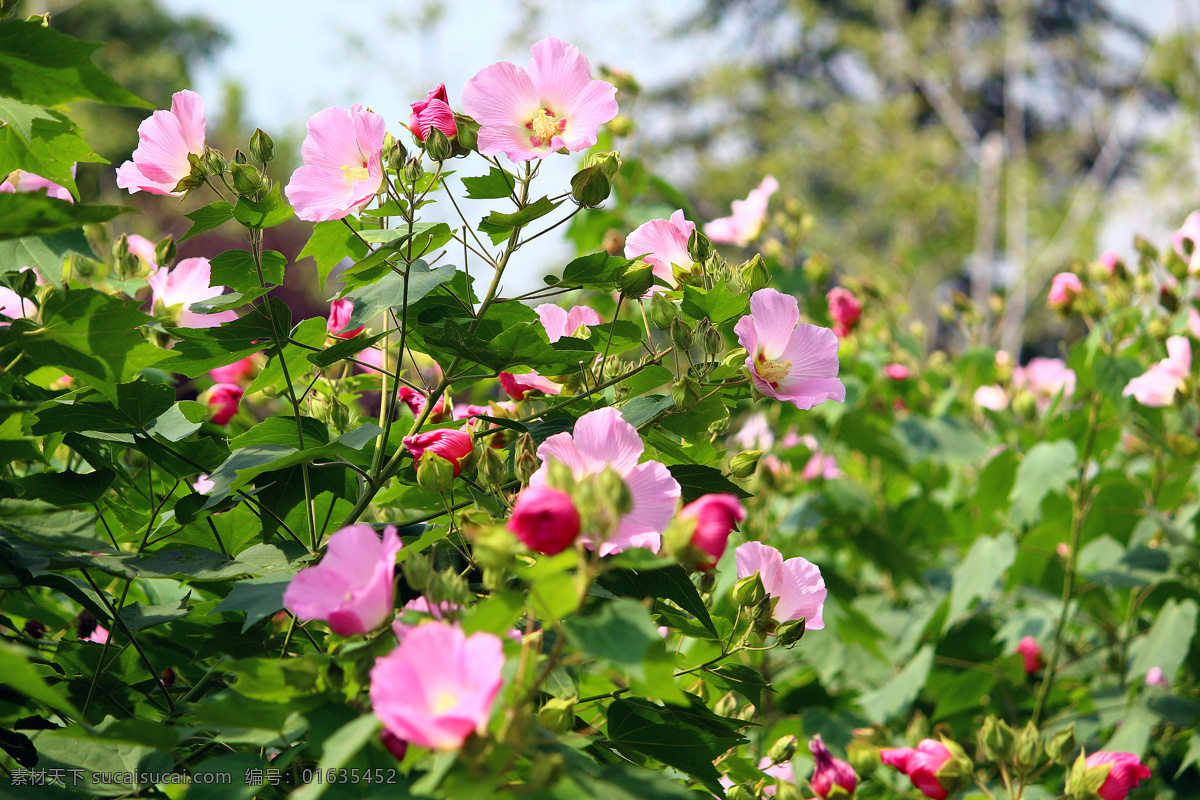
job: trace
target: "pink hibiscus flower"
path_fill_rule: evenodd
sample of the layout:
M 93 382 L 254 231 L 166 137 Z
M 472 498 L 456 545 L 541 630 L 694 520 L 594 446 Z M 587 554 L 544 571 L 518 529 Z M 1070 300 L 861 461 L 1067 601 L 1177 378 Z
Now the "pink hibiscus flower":
M 1098 751 L 1086 757 L 1085 764 L 1089 770 L 1106 765 L 1111 765 L 1108 773 L 1096 792 L 1102 800 L 1125 800 L 1129 793 L 1142 780 L 1151 777 L 1152 773 L 1150 769 L 1141 763 L 1139 758 L 1134 754 L 1126 752 Z
M 35 192 L 44 190 L 48 197 L 73 203 L 74 199 L 69 190 L 54 182 L 33 173 L 22 170 L 15 170 L 0 182 L 0 193 L 22 193 Z M 75 172 L 75 167 L 72 165 L 72 176 Z
M 796 298 L 769 288 L 756 291 L 751 297 L 751 314 L 741 318 L 734 327 L 740 345 L 748 351 L 746 363 L 756 389 L 765 396 L 793 403 L 799 409 L 806 410 L 829 399 L 840 402 L 845 400 L 845 387 L 837 377 L 839 366 L 837 355 L 839 343 L 837 336 L 830 329 L 799 322 L 799 310 Z
M 562 389 L 562 385 L 548 379 L 532 370 L 528 373 L 516 374 L 505 372 L 500 373 L 499 378 L 503 389 L 515 401 L 523 400 L 530 391 L 539 391 L 547 395 L 558 395 Z
M 220 296 L 226 287 L 222 286 L 210 286 L 211 272 L 209 259 L 200 257 L 182 260 L 171 271 L 161 267 L 155 269 L 146 279 L 152 290 L 152 305 L 157 308 L 161 302 L 165 310 L 178 305 L 181 309 L 176 323 L 179 327 L 194 328 L 217 327 L 224 322 L 237 319 L 238 315 L 233 310 L 201 315 L 190 310 L 193 304 Z
M 772 614 L 775 621 L 782 622 L 805 618 L 805 630 L 818 630 L 824 627 L 822 615 L 827 592 L 819 567 L 799 556 L 784 561 L 780 552 L 773 547 L 757 542 L 748 542 L 735 549 L 736 570 L 738 579 L 746 578 L 758 572 L 767 595 L 778 599 Z
M 1070 272 L 1060 272 L 1053 277 L 1047 300 L 1049 306 L 1056 310 L 1068 310 L 1077 296 L 1083 291 L 1083 284 L 1078 276 Z
M 1048 407 L 1053 399 L 1062 391 L 1063 400 L 1074 395 L 1076 383 L 1076 375 L 1074 371 L 1066 367 L 1066 363 L 1060 358 L 1034 357 L 1023 367 L 1016 367 L 1013 371 L 1013 384 L 1017 389 L 1027 388 L 1037 397 L 1037 406 L 1041 411 Z
M 184 90 L 173 94 L 170 111 L 158 110 L 140 124 L 138 130 L 139 144 L 132 154 L 132 160 L 124 163 L 117 171 L 117 186 L 132 193 L 146 191 L 153 194 L 179 196 L 184 193 L 175 191 L 176 185 L 192 171 L 189 154 L 200 156 L 205 152 L 205 132 L 206 124 L 203 99 L 195 92 Z
M 436 128 L 448 137 L 457 135 L 457 125 L 454 119 L 453 112 L 449 105 L 445 84 L 440 82 L 435 89 L 429 92 L 425 100 L 411 104 L 412 112 L 408 127 L 414 136 L 420 141 L 424 142 L 432 129 Z
M 588 326 L 603 324 L 595 309 L 585 306 L 574 306 L 569 312 L 554 304 L 541 304 L 535 309 L 551 343 L 555 342 L 564 337 L 573 337 L 580 329 Z
M 524 162 L 544 157 L 564 147 L 572 153 L 596 145 L 598 127 L 616 116 L 618 108 L 615 98 L 616 87 L 604 81 L 592 80 L 588 61 L 577 48 L 556 38 L 546 38 L 534 44 L 528 71 L 506 61 L 486 67 L 469 80 L 462 93 L 463 109 L 479 123 L 478 149 L 485 157 L 503 153 L 513 162 Z
M 652 265 L 653 273 L 672 287 L 678 286 L 671 265 L 675 264 L 688 269 L 694 263 L 688 251 L 688 241 L 696 225 L 685 219 L 683 210 L 676 210 L 668 220 L 658 219 L 647 222 L 637 228 L 627 237 L 624 251 L 626 258 L 640 258 Z
M 1192 355 L 1189 339 L 1185 336 L 1171 336 L 1167 340 L 1168 357 L 1153 366 L 1145 373 L 1130 380 L 1123 392 L 1123 396 L 1133 396 L 1140 404 L 1150 407 L 1164 407 L 1173 404 L 1176 392 L 1182 389 L 1191 370 Z
M 756 189 L 751 191 L 746 199 L 732 201 L 732 216 L 715 219 L 704 226 L 704 232 L 713 243 L 728 244 L 744 247 L 756 239 L 762 231 L 766 217 L 769 198 L 779 189 L 779 183 L 773 176 L 767 175 Z
M 624 420 L 617 409 L 608 407 L 585 414 L 576 423 L 573 433 L 559 433 L 549 437 L 539 446 L 537 453 L 544 463 L 530 478 L 530 485 L 546 485 L 549 459 L 553 459 L 567 466 L 577 481 L 611 468 L 622 478 L 632 498 L 632 509 L 621 517 L 615 533 L 609 540 L 599 543 L 600 555 L 619 552 L 630 547 L 641 547 L 657 552 L 661 544 L 661 535 L 673 518 L 682 488 L 664 465 L 656 461 L 637 463 L 644 450 L 644 445 L 635 428 Z M 589 536 L 585 541 L 596 544 Z M 585 530 L 590 522 L 584 519 Z
M 379 191 L 383 179 L 382 152 L 385 124 L 383 117 L 370 111 L 364 111 L 361 104 L 354 104 L 350 111 L 337 107 L 330 107 L 316 113 L 306 122 L 308 133 L 301 147 L 304 165 L 294 172 L 285 192 L 299 219 L 315 222 L 341 219 L 362 209 Z

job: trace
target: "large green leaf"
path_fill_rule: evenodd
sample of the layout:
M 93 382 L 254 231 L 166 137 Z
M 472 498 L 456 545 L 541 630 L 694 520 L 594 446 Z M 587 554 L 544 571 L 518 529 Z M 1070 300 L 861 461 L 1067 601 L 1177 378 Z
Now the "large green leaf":
M 597 614 L 590 616 L 574 616 L 567 619 L 565 625 L 569 638 L 586 654 L 606 660 L 617 665 L 636 677 L 643 677 L 643 662 L 650 646 L 661 641 L 652 618 L 643 606 L 629 598 L 605 603 Z
M 12 240 L 0 240 L 0 273 L 10 272 L 33 266 L 44 279 L 57 286 L 61 286 L 63 281 L 63 262 L 68 255 L 77 255 L 87 258 L 95 258 L 95 254 L 80 229 L 46 236 L 30 237 Z
M 1015 481 L 1010 495 L 1013 521 L 1018 524 L 1031 524 L 1039 518 L 1042 501 L 1049 493 L 1061 491 L 1074 479 L 1077 460 L 1077 453 L 1074 443 L 1065 439 L 1052 442 L 1040 442 L 1028 451 L 1017 470 Z
M 0 94 L 30 103 L 53 106 L 77 100 L 87 100 L 114 105 L 147 108 L 154 107 L 122 87 L 92 62 L 92 55 L 103 43 L 79 41 L 43 25 L 37 20 L 0 22 Z
M 405 301 L 405 277 L 389 270 L 377 283 L 359 287 L 342 295 L 354 301 L 354 308 L 350 319 L 345 327 L 351 329 L 367 324 L 386 309 L 396 309 L 398 318 Z M 409 304 L 417 302 L 440 285 L 453 279 L 457 268 L 447 263 L 432 269 L 423 261 L 418 259 L 410 265 L 407 283 L 407 300 Z
M 1161 608 L 1151 628 L 1144 638 L 1135 645 L 1134 656 L 1127 674 L 1130 681 L 1144 676 L 1151 667 L 1159 667 L 1168 680 L 1172 680 L 1187 656 L 1196 631 L 1199 608 L 1195 600 L 1189 598 L 1181 601 L 1171 598 Z
M 4 240 L 35 236 L 44 236 L 76 229 L 87 223 L 105 222 L 119 215 L 134 210 L 121 206 L 75 204 L 49 197 L 43 193 L 0 193 L 0 240 Z
M 72 166 L 77 162 L 105 162 L 104 158 L 96 154 L 83 138 L 74 124 L 64 115 L 54 110 L 30 121 L 31 139 L 25 139 L 15 127 L 0 124 L 0 175 L 19 169 L 33 173 L 67 188 L 73 195 L 79 196 L 72 172 Z
M 327 278 L 334 268 L 345 258 L 362 259 L 368 253 L 368 246 L 354 233 L 362 227 L 354 217 L 316 223 L 312 233 L 297 259 L 312 257 L 316 264 L 321 288 L 324 289 Z
M 942 632 L 948 631 L 976 598 L 985 597 L 995 591 L 1004 574 L 1016 558 L 1016 544 L 1011 534 L 1004 533 L 994 538 L 984 536 L 976 540 L 963 560 L 954 571 L 954 581 L 949 608 Z
M 23 138 L 28 142 L 33 138 L 32 127 L 35 119 L 53 120 L 57 117 L 50 110 L 38 105 L 23 103 L 13 98 L 0 95 L 0 121 L 10 126 Z
M 183 215 L 194 222 L 190 229 L 181 237 L 180 241 L 188 239 L 199 234 L 216 228 L 233 218 L 233 205 L 227 201 L 217 200 L 208 205 Z
M 115 473 L 103 467 L 93 472 L 81 474 L 69 471 L 61 473 L 45 473 L 26 476 L 18 481 L 23 490 L 22 498 L 28 500 L 41 500 L 57 506 L 86 505 L 97 503 L 115 480 Z
M 870 719 L 877 722 L 885 722 L 893 716 L 908 708 L 916 699 L 927 679 L 932 663 L 934 648 L 930 645 L 925 645 L 913 656 L 899 673 L 878 689 L 868 693 L 859 698 L 858 703 Z
M 462 182 L 467 189 L 467 196 L 471 199 L 497 199 L 509 197 L 513 194 L 517 182 L 515 176 L 496 167 L 491 167 L 487 176 L 462 178 Z
M 228 596 L 217 606 L 216 611 L 243 611 L 245 620 L 242 628 L 243 632 L 266 616 L 273 614 L 283 608 L 283 594 L 292 577 L 291 575 L 273 575 L 264 577 L 241 581 L 235 584 Z
M 605 589 L 619 596 L 637 598 L 650 597 L 667 599 L 675 603 L 685 611 L 693 615 L 715 638 L 718 634 L 708 610 L 694 585 L 684 569 L 677 564 L 665 568 L 639 571 L 630 569 L 608 571 L 600 577 L 599 582 Z
M 239 249 L 227 251 L 211 258 L 211 282 L 213 286 L 223 285 L 243 293 L 252 291 L 261 287 L 252 254 L 248 251 Z M 284 276 L 287 260 L 281 253 L 267 250 L 261 253 L 263 276 L 268 284 L 281 285 L 284 281 Z
M 248 228 L 262 229 L 276 226 L 294 216 L 294 210 L 282 197 L 281 185 L 276 183 L 262 200 L 254 201 L 243 197 L 238 200 L 233 210 L 233 217 Z

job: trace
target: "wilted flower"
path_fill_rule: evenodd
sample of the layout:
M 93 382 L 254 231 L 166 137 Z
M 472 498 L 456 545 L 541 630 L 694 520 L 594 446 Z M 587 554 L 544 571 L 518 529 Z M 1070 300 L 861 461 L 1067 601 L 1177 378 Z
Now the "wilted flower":
M 568 493 L 545 485 L 530 485 L 521 492 L 517 499 L 506 527 L 531 549 L 547 555 L 554 555 L 570 547 L 577 537 L 581 526 L 580 515 Z
M 306 122 L 308 133 L 302 145 L 303 165 L 294 172 L 285 190 L 288 199 L 300 219 L 315 222 L 341 219 L 362 209 L 379 190 L 383 180 L 382 152 L 385 124 L 384 118 L 356 104 L 348 111 L 338 107 L 330 107 L 316 113 Z
M 461 470 L 461 461 L 472 452 L 472 440 L 469 434 L 459 430 L 445 429 L 438 429 L 404 437 L 403 444 L 412 454 L 415 462 L 420 461 L 422 455 L 428 451 L 450 462 L 453 466 L 453 474 L 458 475 Z
M 1023 667 L 1026 675 L 1032 674 L 1043 666 L 1043 662 L 1042 658 L 1043 652 L 1041 647 L 1033 636 L 1027 635 L 1021 639 L 1016 648 L 1016 652 L 1022 656 L 1023 660 Z
M 346 339 L 352 338 L 365 329 L 365 326 L 359 326 L 348 331 L 344 330 L 350 322 L 354 309 L 353 300 L 344 298 L 331 301 L 329 315 L 327 321 L 327 330 L 329 334 L 337 338 Z
M 707 559 L 697 565 L 697 569 L 706 570 L 714 568 L 725 551 L 729 535 L 735 526 L 745 519 L 747 512 L 735 495 L 724 493 L 709 493 L 684 506 L 677 519 L 694 522 L 695 527 L 690 540 L 691 545 L 706 555 Z
M 732 201 L 732 216 L 715 219 L 704 226 L 704 232 L 714 243 L 745 246 L 757 238 L 761 232 L 766 218 L 768 202 L 771 195 L 779 189 L 779 182 L 772 176 L 766 175 L 759 186 L 750 192 L 746 199 Z
M 478 149 L 485 157 L 503 153 L 515 163 L 544 157 L 562 148 L 575 152 L 596 145 L 598 126 L 617 115 L 616 87 L 604 81 L 590 79 L 590 63 L 575 47 L 555 38 L 546 38 L 533 45 L 528 71 L 506 61 L 487 66 L 468 81 L 462 92 L 463 109 L 479 124 Z
M 504 664 L 502 640 L 493 634 L 481 632 L 466 636 L 459 626 L 436 621 L 423 624 L 407 632 L 396 649 L 386 656 L 377 659 L 370 673 L 370 698 L 374 713 L 397 738 L 426 748 L 445 750 L 460 747 L 470 734 L 486 728 L 493 703 L 503 683 L 501 674 Z
M 425 100 L 411 104 L 412 112 L 408 128 L 418 140 L 424 142 L 428 136 L 430 131 L 435 128 L 448 137 L 456 136 L 458 131 L 452 110 L 449 105 L 445 84 L 440 82 L 435 89 L 431 90 Z
M 161 307 L 164 311 L 179 305 L 180 311 L 176 323 L 179 327 L 192 328 L 204 328 L 213 327 L 238 318 L 237 313 L 231 310 L 208 314 L 202 314 L 191 311 L 191 305 L 221 296 L 226 286 L 210 286 L 211 274 L 210 261 L 203 257 L 184 259 L 171 270 L 159 266 L 148 276 L 147 281 L 152 291 L 152 304 L 156 311 Z
M 784 622 L 804 618 L 806 630 L 818 630 L 824 627 L 822 613 L 827 590 L 818 567 L 805 559 L 798 556 L 784 561 L 780 552 L 773 547 L 757 542 L 750 542 L 739 546 L 735 551 L 736 569 L 738 580 L 759 573 L 763 587 L 770 597 L 779 598 L 771 616 L 777 621 Z
M 683 210 L 676 210 L 668 220 L 658 219 L 648 221 L 631 232 L 626 240 L 624 251 L 626 258 L 640 258 L 651 265 L 653 273 L 672 287 L 678 286 L 672 266 L 676 265 L 684 270 L 690 269 L 693 262 L 688 250 L 688 240 L 695 228 L 694 222 L 686 221 Z
M 205 392 L 203 396 L 204 401 L 212 413 L 212 421 L 219 425 L 226 425 L 237 411 L 245 390 L 236 384 L 218 383 Z
M 171 111 L 158 110 L 138 126 L 139 145 L 132 154 L 132 160 L 124 163 L 117 171 L 117 186 L 132 193 L 146 191 L 153 194 L 178 196 L 184 193 L 174 190 L 182 179 L 190 175 L 192 166 L 188 158 L 189 154 L 200 156 L 205 152 L 205 128 L 204 101 L 195 91 L 183 90 L 172 95 Z
M 601 324 L 601 319 L 595 310 L 587 306 L 574 306 L 569 312 L 554 304 L 542 304 L 535 308 L 550 342 L 557 342 L 560 338 L 575 336 L 579 329 L 588 326 Z
M 829 399 L 841 402 L 845 397 L 845 387 L 837 377 L 839 366 L 837 355 L 838 339 L 830 329 L 799 322 L 799 308 L 795 298 L 769 288 L 757 291 L 750 297 L 751 314 L 741 318 L 734 327 L 740 345 L 748 352 L 746 367 L 750 370 L 754 385 L 760 393 L 768 397 L 791 402 L 798 408 L 806 410 Z
M 501 371 L 499 378 L 502 386 L 506 393 L 514 400 L 518 401 L 523 400 L 528 392 L 539 391 L 547 395 L 558 395 L 561 391 L 562 385 L 541 376 L 536 371 L 532 370 L 528 373 L 516 374 Z
M 834 321 L 833 331 L 839 337 L 848 336 L 856 327 L 862 312 L 862 305 L 851 291 L 843 287 L 835 287 L 828 292 L 827 297 L 829 315 Z
M 814 770 L 809 782 L 816 794 L 822 798 L 829 798 L 837 786 L 848 795 L 853 795 L 857 785 L 857 775 L 852 766 L 846 761 L 833 757 L 819 734 L 814 734 L 807 747 L 814 758 Z
M 1140 404 L 1150 407 L 1163 407 L 1171 405 L 1174 401 L 1176 393 L 1183 388 L 1191 369 L 1192 354 L 1189 339 L 1185 336 L 1171 336 L 1166 341 L 1168 357 L 1153 366 L 1145 373 L 1130 380 L 1123 391 L 1122 396 L 1133 396 Z

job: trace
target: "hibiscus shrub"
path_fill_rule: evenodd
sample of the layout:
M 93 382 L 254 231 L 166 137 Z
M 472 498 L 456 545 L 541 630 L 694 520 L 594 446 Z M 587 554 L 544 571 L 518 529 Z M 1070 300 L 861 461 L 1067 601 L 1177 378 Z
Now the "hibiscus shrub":
M 852 796 L 1122 797 L 1172 797 L 1197 781 L 1197 422 L 1190 339 L 1200 335 L 1190 232 L 1161 254 L 1145 243 L 1137 266 L 1109 257 L 1053 287 L 1049 303 L 1088 329 L 1069 352 L 1017 366 L 980 344 L 952 359 L 924 350 L 919 332 L 861 282 L 832 287 L 820 253 L 801 258 L 805 225 L 795 209 L 768 217 L 773 177 L 704 229 L 660 204 L 683 196 L 610 148 L 619 95 L 576 48 L 553 38 L 534 44 L 530 65 L 492 64 L 465 85 L 457 114 L 443 85 L 414 105 L 406 133 L 360 105 L 314 113 L 295 173 L 273 175 L 274 144 L 259 130 L 244 153 L 223 154 L 206 145 L 203 100 L 183 91 L 139 126 L 139 146 L 116 180 L 127 191 L 199 199 L 188 236 L 224 225 L 244 231 L 247 248 L 176 262 L 174 242 L 109 236 L 104 224 L 126 209 L 75 203 L 72 162 L 97 159 L 59 105 L 76 100 L 143 106 L 88 61 L 90 51 L 37 20 L 0 22 L 0 90 L 0 313 L 5 473 L 0 482 L 0 763 L 21 796 L 214 796 L 263 797 L 632 798 Z M 287 259 L 263 247 L 264 232 L 295 215 L 314 224 L 304 255 L 341 284 L 327 319 L 297 319 L 278 293 Z M 564 224 L 583 252 L 526 295 L 502 294 L 524 243 Z M 543 186 L 539 164 L 584 153 L 570 186 Z M 969 307 L 961 320 L 972 342 L 987 322 Z

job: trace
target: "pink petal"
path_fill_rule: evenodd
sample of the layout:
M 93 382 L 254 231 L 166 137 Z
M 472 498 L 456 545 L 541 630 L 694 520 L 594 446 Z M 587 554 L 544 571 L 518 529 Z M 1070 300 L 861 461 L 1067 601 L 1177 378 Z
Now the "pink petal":
M 658 553 L 661 540 L 660 534 L 667 528 L 675 514 L 682 489 L 665 465 L 655 461 L 649 461 L 634 468 L 623 476 L 632 499 L 632 508 L 627 514 L 623 515 L 614 536 L 600 548 L 600 554 L 604 555 L 633 547 L 642 547 Z
M 593 80 L 576 99 L 572 108 L 567 112 L 566 123 L 562 135 L 568 149 L 573 152 L 596 145 L 598 139 L 597 130 L 600 125 L 613 119 L 618 114 L 618 105 L 615 98 L 617 88 L 611 84 L 600 80 Z
M 527 71 L 534 89 L 544 106 L 560 117 L 574 115 L 576 100 L 592 83 L 589 62 L 576 47 L 551 36 L 536 43 L 531 47 L 532 57 Z
M 538 448 L 537 455 L 543 461 L 543 465 L 531 478 L 530 483 L 539 483 L 544 485 L 547 471 L 546 462 L 551 459 L 556 460 L 569 468 L 576 479 L 582 478 L 589 473 L 589 463 L 579 451 L 571 434 L 566 432 L 562 432 L 546 438 Z
M 312 115 L 306 122 L 308 132 L 302 146 L 302 157 L 305 165 L 312 167 L 322 167 L 340 173 L 341 166 L 360 166 L 368 154 L 362 152 L 358 144 L 355 121 L 346 109 L 338 107 L 328 107 Z
M 480 147 L 483 152 L 483 133 L 486 129 L 516 126 L 523 127 L 541 108 L 538 94 L 528 73 L 510 62 L 505 61 L 493 64 L 479 71 L 467 83 L 462 92 L 463 110 L 485 129 L 480 131 Z
M 206 137 L 206 121 L 204 111 L 204 102 L 200 95 L 190 90 L 183 90 L 172 95 L 171 114 L 175 116 L 179 122 L 180 130 L 189 152 L 200 154 L 204 151 Z
M 548 146 L 536 147 L 532 144 L 530 132 L 522 126 L 511 126 L 481 128 L 478 134 L 478 146 L 480 154 L 492 156 L 502 153 L 514 162 L 522 162 L 543 157 L 553 150 Z
M 598 313 L 593 309 L 587 306 L 575 306 L 568 312 L 566 320 L 566 326 L 567 335 L 572 335 L 582 326 L 602 325 L 602 321 Z
M 346 183 L 340 171 L 314 166 L 301 166 L 293 174 L 285 189 L 286 197 L 300 219 L 316 222 L 340 219 L 348 215 L 355 206 L 354 187 Z
M 792 342 L 799 320 L 798 302 L 795 297 L 767 288 L 755 292 L 751 297 L 751 312 L 758 339 L 758 350 L 769 360 L 779 359 L 790 346 L 795 348 L 797 352 L 807 352 L 811 348 L 818 348 L 822 353 L 829 347 L 819 348 L 819 327 L 808 325 L 810 330 L 798 337 L 796 343 Z M 833 347 L 836 352 L 836 336 Z M 757 356 L 757 352 L 750 355 Z
M 555 342 L 568 334 L 568 312 L 554 304 L 541 304 L 534 309 L 537 313 L 551 343 Z
M 824 582 L 818 567 L 805 559 L 798 557 L 783 561 L 783 582 L 779 601 L 772 616 L 782 622 L 806 617 L 806 629 L 814 630 L 823 629 L 822 607 L 827 595 Z
M 588 465 L 591 472 L 599 472 L 610 465 L 618 474 L 625 476 L 635 467 L 644 449 L 644 445 L 635 428 L 623 419 L 618 408 L 607 407 L 585 414 L 576 423 L 574 430 L 574 444 Z
M 773 547 L 757 542 L 748 542 L 735 549 L 735 561 L 738 580 L 759 572 L 764 588 L 770 596 L 779 596 L 783 580 L 783 559 L 779 551 Z

